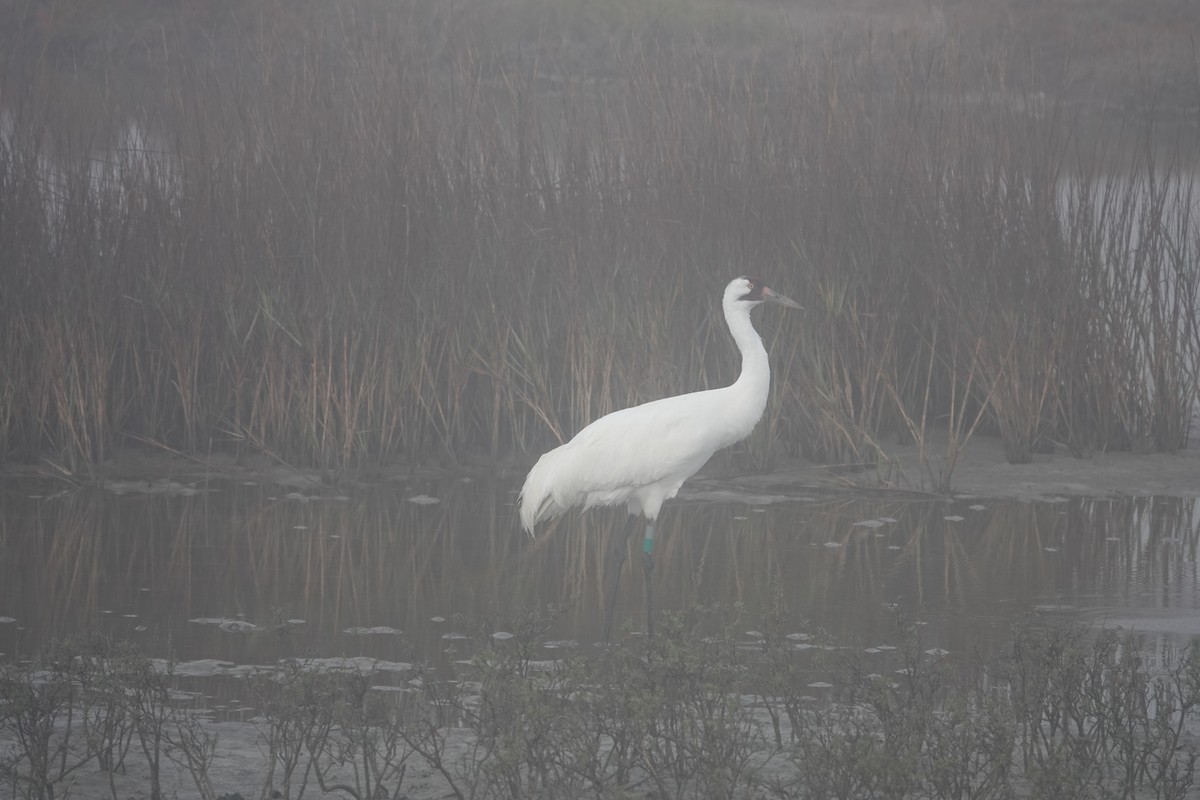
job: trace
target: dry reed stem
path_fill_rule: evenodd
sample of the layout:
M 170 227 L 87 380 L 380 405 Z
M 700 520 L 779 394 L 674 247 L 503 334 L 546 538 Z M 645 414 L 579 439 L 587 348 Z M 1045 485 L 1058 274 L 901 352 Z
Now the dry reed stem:
M 1 332 L 6 343 L 0 392 L 0 453 L 28 458 L 51 452 L 74 470 L 104 459 L 128 433 L 191 452 L 211 446 L 256 449 L 334 470 L 386 461 L 524 457 L 568 437 L 599 414 L 633 403 L 730 381 L 737 369 L 714 299 L 733 274 L 760 273 L 810 307 L 793 319 L 761 322 L 771 344 L 778 379 L 764 430 L 741 453 L 756 468 L 783 451 L 830 461 L 870 462 L 886 436 L 922 436 L 931 419 L 1002 435 L 1011 460 L 1027 459 L 1038 442 L 1064 442 L 1078 455 L 1097 449 L 1177 449 L 1187 442 L 1200 362 L 1197 250 L 1190 165 L 1133 136 L 1094 148 L 1079 144 L 1084 120 L 1062 102 L 1029 103 L 1004 89 L 1005 65 L 954 53 L 878 49 L 809 60 L 793 52 L 748 63 L 692 48 L 622 43 L 612 73 L 579 76 L 553 57 L 522 60 L 464 20 L 424 15 L 420 6 L 334 5 L 295 43 L 291 28 L 263 26 L 230 56 L 241 69 L 170 59 L 162 94 L 147 93 L 137 114 L 110 107 L 103 122 L 69 121 L 67 91 L 9 99 L 12 124 L 0 143 Z M 105 128 L 136 131 L 138 143 L 97 165 Z M 982 96 L 966 80 L 979 73 L 996 77 Z

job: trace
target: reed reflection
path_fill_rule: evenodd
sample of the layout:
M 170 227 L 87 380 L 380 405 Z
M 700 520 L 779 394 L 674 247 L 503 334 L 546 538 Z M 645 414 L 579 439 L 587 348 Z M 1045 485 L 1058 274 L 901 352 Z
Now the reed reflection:
M 621 511 L 569 517 L 533 541 L 519 530 L 514 513 L 515 483 L 492 477 L 428 481 L 300 495 L 269 487 L 222 483 L 195 496 L 115 495 L 91 490 L 38 499 L 11 488 L 0 516 L 0 615 L 17 619 L 0 627 L 0 652 L 17 659 L 51 636 L 97 628 L 142 641 L 151 652 L 183 659 L 216 658 L 242 663 L 266 663 L 283 655 L 355 655 L 431 662 L 456 657 L 452 638 L 460 614 L 500 628 L 522 607 L 561 606 L 555 637 L 589 643 L 603 634 L 606 556 L 625 519 Z M 1073 499 L 1054 502 L 833 498 L 753 506 L 684 500 L 661 518 L 656 592 L 661 609 L 681 609 L 700 604 L 742 604 L 749 627 L 775 612 L 797 632 L 827 631 L 847 645 L 875 645 L 893 635 L 895 610 L 924 623 L 929 643 L 964 655 L 1002 643 L 1011 625 L 1029 614 L 1071 613 L 1175 638 L 1188 635 L 1200 598 L 1196 570 L 1199 523 L 1195 500 L 1163 498 Z M 616 622 L 638 630 L 644 623 L 640 575 L 626 574 L 618 602 Z M 368 636 L 347 635 L 346 629 L 378 627 L 394 632 Z M 220 619 L 250 623 L 250 630 L 221 629 Z M 418 505 L 408 499 L 423 493 L 441 502 Z

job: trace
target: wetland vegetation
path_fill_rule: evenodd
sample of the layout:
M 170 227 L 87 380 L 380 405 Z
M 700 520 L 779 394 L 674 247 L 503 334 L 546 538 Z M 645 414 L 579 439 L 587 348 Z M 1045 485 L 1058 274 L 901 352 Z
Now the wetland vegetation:
M 1009 43 L 967 48 L 950 27 L 882 39 L 844 35 L 832 46 L 757 11 L 690 16 L 669 2 L 648 18 L 618 4 L 589 6 L 603 35 L 584 48 L 576 18 L 517 3 L 502 24 L 486 13 L 415 1 L 196 8 L 186 4 L 151 35 L 83 37 L 70 2 L 39 10 L 20 31 L 43 35 L 39 57 L 6 61 L 0 146 L 0 454 L 82 476 L 126 445 L 152 445 L 188 453 L 255 453 L 337 474 L 379 464 L 525 459 L 616 407 L 727 381 L 736 370 L 714 297 L 729 275 L 759 272 L 807 305 L 805 315 L 763 321 L 776 375 L 765 421 L 733 458 L 753 468 L 790 454 L 828 463 L 877 464 L 880 442 L 946 432 L 950 457 L 928 483 L 946 489 L 955 449 L 975 430 L 997 434 L 1015 463 L 1056 442 L 1078 455 L 1104 450 L 1173 451 L 1185 445 L 1197 396 L 1198 290 L 1194 125 L 1163 125 L 1143 109 L 1106 113 L 1066 64 L 1036 72 Z M 135 82 L 119 67 L 131 60 L 155 67 Z M 1144 73 L 1139 97 L 1153 98 L 1160 82 Z
M 377 686 L 369 665 L 328 666 L 293 657 L 245 676 L 257 703 L 252 725 L 221 728 L 183 692 L 173 691 L 173 665 L 95 635 L 56 641 L 25 665 L 0 668 L 0 783 L 11 797 L 49 799 L 79 788 L 92 797 L 121 797 L 144 780 L 153 798 L 163 797 L 164 775 L 172 792 L 201 797 L 299 797 L 333 792 L 343 797 L 570 798 L 588 797 L 827 798 L 1184 798 L 1192 791 L 1197 754 L 1193 723 L 1200 704 L 1200 656 L 1193 645 L 1165 670 L 1149 666 L 1134 640 L 1111 631 L 1095 634 L 1073 626 L 1015 629 L 1004 659 L 965 671 L 952 669 L 936 648 L 924 649 L 917 629 L 899 624 L 898 645 L 861 651 L 789 634 L 783 620 L 766 619 L 750 643 L 738 632 L 745 621 L 733 610 L 699 610 L 668 616 L 659 635 L 650 640 L 624 639 L 597 654 L 546 657 L 541 649 L 548 624 L 543 613 L 523 614 L 503 634 L 477 624 L 474 656 L 457 662 L 452 676 L 416 671 L 395 690 Z M 252 756 L 233 761 L 223 734 Z M 195 788 L 179 786 L 181 773 Z
M 1178 622 L 1195 611 L 1196 505 L 1153 498 L 1002 504 L 778 496 L 756 511 L 683 503 L 664 529 L 664 625 L 652 642 L 627 632 L 610 648 L 564 646 L 557 624 L 583 639 L 614 517 L 567 521 L 557 537 L 532 543 L 515 529 L 507 489 L 463 478 L 440 493 L 413 475 L 373 496 L 345 475 L 382 466 L 522 463 L 603 413 L 633 403 L 728 381 L 737 370 L 715 297 L 730 276 L 756 272 L 807 306 L 803 314 L 760 320 L 775 372 L 768 412 L 752 439 L 719 459 L 751 471 L 792 456 L 887 473 L 884 443 L 901 439 L 932 453 L 919 483 L 946 492 L 960 447 L 979 432 L 1000 437 L 1008 461 L 1029 461 L 1038 450 L 1172 452 L 1187 446 L 1200 389 L 1200 288 L 1194 60 L 1170 68 L 1162 43 L 1195 28 L 1191 8 L 1155 0 L 1094 3 L 1081 27 L 1073 3 L 904 3 L 798 4 L 520 0 L 476 5 L 422 0 L 0 3 L 0 461 L 36 463 L 77 488 L 1 487 L 0 554 L 6 566 L 0 613 L 0 792 L 15 798 L 124 795 L 422 797 L 1175 798 L 1194 793 L 1200 658 Z M 120 498 L 80 483 L 128 447 L 317 467 L 336 488 L 271 489 L 171 483 L 172 492 Z M 981 628 L 977 606 L 1004 607 L 1003 645 L 947 654 L 917 619 L 882 634 L 876 616 L 897 598 L 917 616 L 936 604 L 946 631 Z M 1014 607 L 1056 615 L 1076 595 L 1164 634 L 1149 648 L 1132 633 L 1013 617 Z M 251 722 L 233 723 L 183 671 L 195 656 L 236 667 Z M 311 648 L 351 649 L 336 636 L 388 621 L 392 659 L 304 652 L 288 612 L 312 617 Z M 463 595 L 486 610 L 453 620 L 460 633 L 448 647 L 425 605 Z M 842 605 L 848 632 L 802 628 L 796 610 Z M 247 638 L 183 640 L 188 625 Z M 120 636 L 67 635 L 109 623 Z

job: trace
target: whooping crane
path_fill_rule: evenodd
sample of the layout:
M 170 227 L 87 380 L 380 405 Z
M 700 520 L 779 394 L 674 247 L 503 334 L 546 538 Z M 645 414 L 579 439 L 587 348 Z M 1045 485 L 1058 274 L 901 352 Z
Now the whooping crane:
M 763 414 L 768 397 L 770 374 L 767 352 L 750 319 L 751 309 L 767 301 L 799 309 L 801 305 L 767 287 L 760 278 L 739 277 L 725 287 L 722 304 L 725 320 L 742 357 L 741 373 L 730 386 L 668 397 L 613 412 L 587 425 L 568 442 L 542 455 L 526 477 L 519 499 L 521 524 L 531 536 L 537 523 L 555 518 L 574 506 L 585 508 L 625 504 L 633 522 L 639 514 L 647 520 L 643 548 L 647 595 L 648 632 L 652 632 L 651 583 L 655 526 L 661 507 L 717 451 L 748 437 Z M 618 545 L 618 558 L 606 625 L 606 640 L 610 631 L 617 584 L 626 553 L 628 532 Z

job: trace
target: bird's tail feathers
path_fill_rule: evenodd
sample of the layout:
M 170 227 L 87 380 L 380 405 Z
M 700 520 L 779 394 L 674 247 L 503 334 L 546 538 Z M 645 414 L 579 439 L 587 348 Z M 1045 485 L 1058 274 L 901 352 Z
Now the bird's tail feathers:
M 534 536 L 534 528 L 537 523 L 557 516 L 565 511 L 566 507 L 560 505 L 554 495 L 551 478 L 553 473 L 550 463 L 553 459 L 546 458 L 551 454 L 547 452 L 530 471 L 522 488 L 519 499 L 520 515 L 522 526 L 530 535 Z

